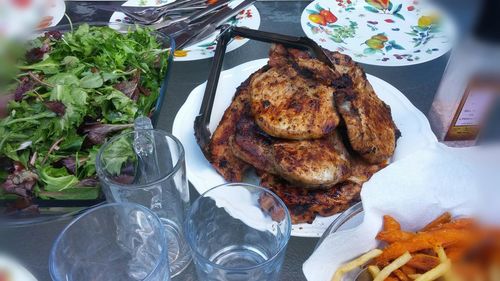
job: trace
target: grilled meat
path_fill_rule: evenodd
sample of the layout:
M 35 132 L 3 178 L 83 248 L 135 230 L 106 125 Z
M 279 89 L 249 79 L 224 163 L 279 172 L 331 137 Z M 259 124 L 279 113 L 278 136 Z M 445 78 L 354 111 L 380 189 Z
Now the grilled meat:
M 382 163 L 394 155 L 397 140 L 400 135 L 392 119 L 390 107 L 378 98 L 366 77 L 365 73 L 349 56 L 343 55 L 337 52 L 328 52 L 330 57 L 334 62 L 334 66 L 337 71 L 343 75 L 349 77 L 352 82 L 352 87 L 349 87 L 348 82 L 344 89 L 338 90 L 334 96 L 337 109 L 344 121 L 348 137 L 350 144 L 354 150 L 371 163 Z
M 265 67 L 252 75 L 238 87 L 232 102 L 225 112 L 217 128 L 213 134 L 207 150 L 210 156 L 209 160 L 218 172 L 229 182 L 238 182 L 242 180 L 244 173 L 250 166 L 245 162 L 236 157 L 232 152 L 230 145 L 230 140 L 235 133 L 237 121 L 250 114 L 250 93 L 248 89 L 248 85 L 253 76 L 265 71 Z
M 330 186 L 346 179 L 350 176 L 350 165 L 349 156 L 339 136 L 335 133 L 324 138 L 315 140 L 303 140 L 299 141 L 278 139 L 269 136 L 259 128 L 251 117 L 243 118 L 238 121 L 236 132 L 234 136 L 231 140 L 231 146 L 234 154 L 257 169 L 273 174 L 277 174 L 291 182 L 306 188 L 315 187 Z
M 263 172 L 261 174 L 261 185 L 268 188 L 280 197 L 288 208 L 294 224 L 299 223 L 311 223 L 315 219 L 316 215 L 325 216 L 330 216 L 345 210 L 355 203 L 359 202 L 361 189 L 362 184 L 369 180 L 372 175 L 384 167 L 386 165 L 374 165 L 368 163 L 360 157 L 355 157 L 352 162 L 351 176 L 345 181 L 329 187 L 325 189 L 306 189 L 299 185 L 293 185 L 278 176 Z
M 272 52 L 271 68 L 253 77 L 250 83 L 252 113 L 259 127 L 269 135 L 280 138 L 300 140 L 322 138 L 331 133 L 339 123 L 339 117 L 334 106 L 333 94 L 335 89 L 331 86 L 315 79 L 309 72 L 305 76 L 300 69 L 295 68 L 288 62 L 288 58 Z
M 326 189 L 309 190 L 296 186 L 290 184 L 277 176 L 266 173 L 261 174 L 261 185 L 268 188 L 284 201 L 289 210 L 293 224 L 300 223 L 312 223 L 316 215 L 329 216 L 345 210 L 353 204 L 359 201 L 359 196 L 361 189 L 361 185 L 355 183 L 347 182 L 341 183 Z
M 342 211 L 358 201 L 362 184 L 385 165 L 394 152 L 399 133 L 392 119 L 390 108 L 377 97 L 364 72 L 350 57 L 336 52 L 326 52 L 335 64 L 331 66 L 312 58 L 305 52 L 273 45 L 268 65 L 251 75 L 238 89 L 233 100 L 212 137 L 208 150 L 211 162 L 220 174 L 230 182 L 241 181 L 244 173 L 250 167 L 256 168 L 261 178 L 261 184 L 276 193 L 285 203 L 289 209 L 294 223 L 313 221 L 316 215 L 329 216 Z

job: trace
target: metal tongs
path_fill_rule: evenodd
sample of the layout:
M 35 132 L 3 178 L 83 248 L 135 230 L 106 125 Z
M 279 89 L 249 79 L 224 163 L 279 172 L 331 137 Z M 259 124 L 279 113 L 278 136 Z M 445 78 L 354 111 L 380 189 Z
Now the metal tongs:
M 211 134 L 209 127 L 212 110 L 223 61 L 227 46 L 231 39 L 236 36 L 242 37 L 268 43 L 276 43 L 281 44 L 288 48 L 300 49 L 308 52 L 319 60 L 333 67 L 334 64 L 322 48 L 312 40 L 306 37 L 297 37 L 245 28 L 225 25 L 221 27 L 221 32 L 217 38 L 217 45 L 212 65 L 200 109 L 199 114 L 195 119 L 194 126 L 195 136 L 198 143 L 206 157 L 209 158 L 207 148 L 211 138 Z

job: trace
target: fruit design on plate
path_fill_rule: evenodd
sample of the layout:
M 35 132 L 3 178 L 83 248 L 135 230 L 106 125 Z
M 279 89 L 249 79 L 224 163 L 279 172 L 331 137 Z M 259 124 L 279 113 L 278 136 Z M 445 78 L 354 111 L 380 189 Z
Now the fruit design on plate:
M 309 22 L 307 24 L 313 33 L 323 33 L 327 35 L 327 38 L 337 43 L 345 43 L 344 39 L 350 38 L 354 38 L 358 25 L 355 21 L 349 21 L 348 25 L 335 24 L 339 19 L 332 13 L 330 9 L 326 9 L 317 3 L 314 10 L 310 9 L 306 10 L 309 14 L 308 18 Z M 322 41 L 326 41 L 324 38 Z
M 310 21 L 314 23 L 319 24 L 323 26 L 325 26 L 328 24 L 334 23 L 338 20 L 336 16 L 329 10 L 324 9 L 320 6 L 318 4 L 318 7 L 319 13 L 311 13 L 309 16 Z
M 405 20 L 405 18 L 400 12 L 402 8 L 402 4 L 395 5 L 392 1 L 388 0 L 365 0 L 366 4 L 369 4 L 363 7 L 369 12 L 376 13 L 387 14 L 392 15 L 400 19 Z
M 358 62 L 377 65 L 396 66 L 410 65 L 425 62 L 436 58 L 444 54 L 451 48 L 456 33 L 453 24 L 439 8 L 419 0 L 351 0 L 349 5 L 345 0 L 315 0 L 304 9 L 301 18 L 301 24 L 305 34 L 326 49 L 347 53 Z M 329 23 L 326 16 L 332 13 L 336 18 L 335 23 Z
M 412 36 L 412 40 L 415 48 L 421 45 L 425 45 L 431 40 L 435 38 L 440 38 L 436 35 L 441 32 L 440 27 L 440 16 L 435 14 L 428 16 L 421 16 L 418 21 L 417 25 L 411 26 L 411 32 L 407 32 L 408 35 Z
M 364 55 L 369 55 L 374 54 L 378 52 L 384 54 L 394 49 L 399 50 L 404 50 L 405 48 L 398 44 L 397 44 L 395 40 L 389 40 L 389 39 L 385 33 L 380 33 L 376 35 L 374 35 L 369 39 L 364 42 L 364 43 L 367 47 L 364 51 Z

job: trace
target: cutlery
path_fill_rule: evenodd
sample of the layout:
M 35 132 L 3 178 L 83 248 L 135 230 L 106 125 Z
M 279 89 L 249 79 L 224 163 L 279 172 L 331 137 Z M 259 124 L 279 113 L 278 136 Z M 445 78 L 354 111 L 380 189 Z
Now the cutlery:
M 163 6 L 155 7 L 127 7 L 129 6 L 112 7 L 105 5 L 95 5 L 98 9 L 115 12 L 122 12 L 127 16 L 133 19 L 137 23 L 148 25 L 158 21 L 162 18 L 168 15 L 172 15 L 192 12 L 193 11 L 204 9 L 209 6 L 205 0 L 189 1 L 180 0 Z
M 94 5 L 96 8 L 107 11 L 130 13 L 141 15 L 147 14 L 154 13 L 159 10 L 163 10 L 168 9 L 179 7 L 185 7 L 194 5 L 203 4 L 207 1 L 203 0 L 199 0 L 195 1 L 189 0 L 178 0 L 178 1 L 160 6 L 121 6 L 115 7 L 117 6 L 101 5 Z
M 172 19 L 168 20 L 152 25 L 152 29 L 159 30 L 167 34 L 174 35 L 178 32 L 188 28 L 190 24 L 200 19 L 217 11 L 226 6 L 231 0 L 223 0 L 218 2 L 214 5 L 212 5 L 205 9 L 195 12 L 190 15 L 181 17 L 176 19 Z
M 205 20 L 201 23 L 196 26 L 191 27 L 185 32 L 175 38 L 177 43 L 177 47 L 180 49 L 184 47 L 201 41 L 205 39 L 214 33 L 220 25 L 224 23 L 229 19 L 237 14 L 242 10 L 253 4 L 256 0 L 245 0 L 232 9 L 227 6 Z

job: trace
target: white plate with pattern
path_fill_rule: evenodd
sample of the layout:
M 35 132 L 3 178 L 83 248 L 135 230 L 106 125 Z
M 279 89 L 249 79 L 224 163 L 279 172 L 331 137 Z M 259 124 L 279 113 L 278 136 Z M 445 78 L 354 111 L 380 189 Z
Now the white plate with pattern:
M 302 13 L 301 24 L 306 35 L 323 47 L 332 51 L 339 51 L 349 55 L 357 62 L 368 64 L 386 66 L 401 66 L 418 64 L 433 60 L 448 52 L 452 47 L 455 36 L 455 26 L 450 18 L 439 8 L 424 1 L 400 0 L 316 0 L 309 4 Z

